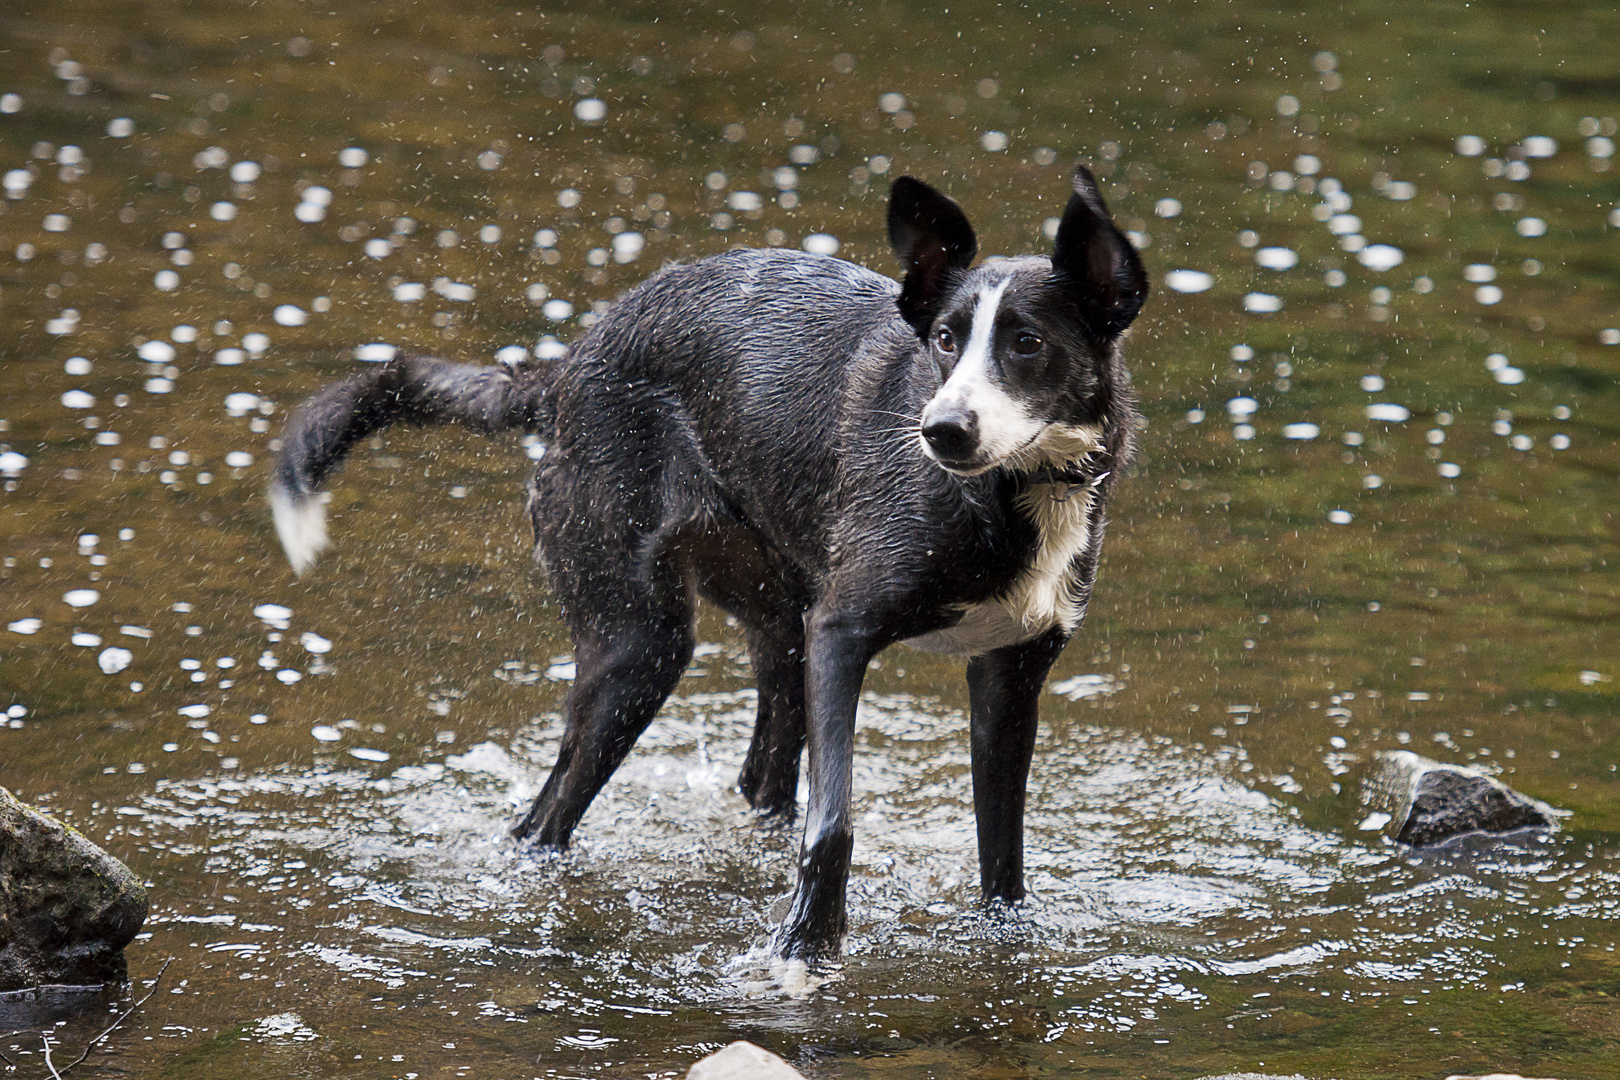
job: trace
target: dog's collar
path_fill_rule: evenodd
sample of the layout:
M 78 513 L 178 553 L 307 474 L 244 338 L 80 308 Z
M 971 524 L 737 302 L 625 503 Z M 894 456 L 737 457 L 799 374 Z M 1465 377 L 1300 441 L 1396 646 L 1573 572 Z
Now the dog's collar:
M 1112 471 L 1090 472 L 1084 467 L 1088 462 L 1094 465 L 1099 463 L 1100 453 L 1094 452 L 1060 466 L 1047 466 L 1025 474 L 1026 481 L 1031 485 L 1051 485 L 1058 489 L 1050 495 L 1054 502 L 1066 502 L 1083 490 L 1096 488 Z

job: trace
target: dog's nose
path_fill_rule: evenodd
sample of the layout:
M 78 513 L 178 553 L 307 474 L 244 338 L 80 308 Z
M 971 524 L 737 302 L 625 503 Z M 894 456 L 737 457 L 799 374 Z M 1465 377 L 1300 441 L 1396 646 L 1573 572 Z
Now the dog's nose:
M 922 429 L 922 435 L 935 455 L 941 459 L 958 461 L 970 458 L 977 446 L 977 418 L 973 413 L 963 410 L 950 410 L 941 412 L 930 418 Z

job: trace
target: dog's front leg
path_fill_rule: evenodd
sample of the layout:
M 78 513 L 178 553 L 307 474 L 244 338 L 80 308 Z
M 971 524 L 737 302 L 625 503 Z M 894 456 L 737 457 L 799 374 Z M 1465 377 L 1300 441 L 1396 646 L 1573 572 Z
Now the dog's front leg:
M 854 836 L 850 814 L 854 725 L 858 699 L 867 665 L 884 644 L 863 616 L 818 608 L 807 616 L 807 646 L 806 701 L 808 715 L 809 797 L 796 892 L 788 915 L 778 932 L 773 950 L 784 959 L 815 960 L 838 955 L 846 926 L 845 895 Z
M 1055 629 L 1029 642 L 1003 648 L 974 658 L 968 666 L 971 712 L 971 757 L 982 891 L 986 900 L 1018 901 L 1025 895 L 1023 876 L 1023 826 L 1026 786 L 1038 724 L 1038 697 L 1051 665 L 1067 641 L 1068 634 Z

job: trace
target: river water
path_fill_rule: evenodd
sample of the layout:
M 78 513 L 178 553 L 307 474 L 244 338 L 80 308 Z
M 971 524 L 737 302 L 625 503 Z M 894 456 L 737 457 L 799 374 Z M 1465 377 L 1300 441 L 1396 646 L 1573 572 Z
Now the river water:
M 708 1049 L 749 1037 L 819 1077 L 1195 1077 L 1228 1070 L 1392 1078 L 1503 1070 L 1566 1078 L 1614 1076 L 1620 1027 L 1619 783 L 1620 185 L 1613 164 L 1620 13 L 1607 4 L 1364 3 L 1347 10 L 1241 4 L 831 4 L 727 11 L 679 4 L 114 3 L 17 1 L 0 13 L 0 553 L 0 782 L 98 840 L 149 881 L 154 914 L 128 956 L 133 983 L 51 1028 L 58 1066 L 165 972 L 156 994 L 76 1071 L 81 1076 L 676 1077 Z M 360 447 L 332 487 L 333 552 L 300 581 L 279 554 L 263 496 L 275 434 L 300 397 L 396 345 L 479 362 L 572 340 L 615 295 L 661 264 L 745 245 L 811 246 L 893 273 L 882 224 L 888 180 L 909 172 L 962 202 L 990 253 L 1042 250 L 1076 156 L 1091 162 L 1151 271 L 1155 290 L 1127 345 L 1148 423 L 1140 459 L 1118 496 L 1091 618 L 1054 671 L 1030 788 L 1030 904 L 1012 920 L 978 913 L 961 666 L 896 648 L 869 674 L 857 748 L 852 934 L 839 978 L 798 998 L 762 979 L 757 955 L 790 882 L 796 836 L 757 828 L 734 790 L 755 703 L 741 634 L 709 610 L 693 669 L 557 861 L 514 850 L 504 832 L 554 757 L 570 649 L 528 553 L 519 441 L 399 429 Z M 1399 747 L 1482 768 L 1569 813 L 1557 834 L 1414 855 L 1366 829 L 1356 783 L 1370 754 Z M 47 1076 L 37 1034 L 0 1038 L 19 1075 Z

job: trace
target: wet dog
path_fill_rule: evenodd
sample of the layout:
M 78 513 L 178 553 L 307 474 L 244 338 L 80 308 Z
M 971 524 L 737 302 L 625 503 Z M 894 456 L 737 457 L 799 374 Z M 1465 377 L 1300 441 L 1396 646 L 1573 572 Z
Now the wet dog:
M 1023 811 L 1041 688 L 1051 664 L 1082 621 L 1098 565 L 1106 504 L 1129 457 L 1137 420 L 1120 342 L 1147 294 L 1141 261 L 1111 220 L 1090 173 L 1080 166 L 1050 254 L 976 261 L 976 234 L 956 202 L 907 176 L 892 185 L 887 229 L 905 276 L 900 283 L 836 258 L 779 250 L 741 250 L 665 268 L 624 295 L 561 360 L 492 368 L 408 356 L 329 386 L 303 404 L 285 431 L 270 496 L 280 537 L 295 569 L 305 572 L 327 541 L 318 485 L 358 439 L 392 422 L 461 422 L 483 432 L 531 431 L 545 448 L 527 492 L 538 555 L 577 647 L 558 761 L 513 835 L 546 848 L 565 849 L 581 817 L 676 685 L 694 650 L 694 602 L 702 596 L 742 622 L 758 686 L 757 721 L 738 785 L 751 805 L 770 816 L 794 814 L 802 751 L 808 742 L 809 791 L 796 892 L 773 945 L 781 958 L 813 960 L 837 955 L 846 926 L 845 893 L 852 848 L 852 747 L 858 697 L 869 661 L 895 642 L 967 658 L 973 786 L 983 895 L 1010 903 L 1023 897 Z

